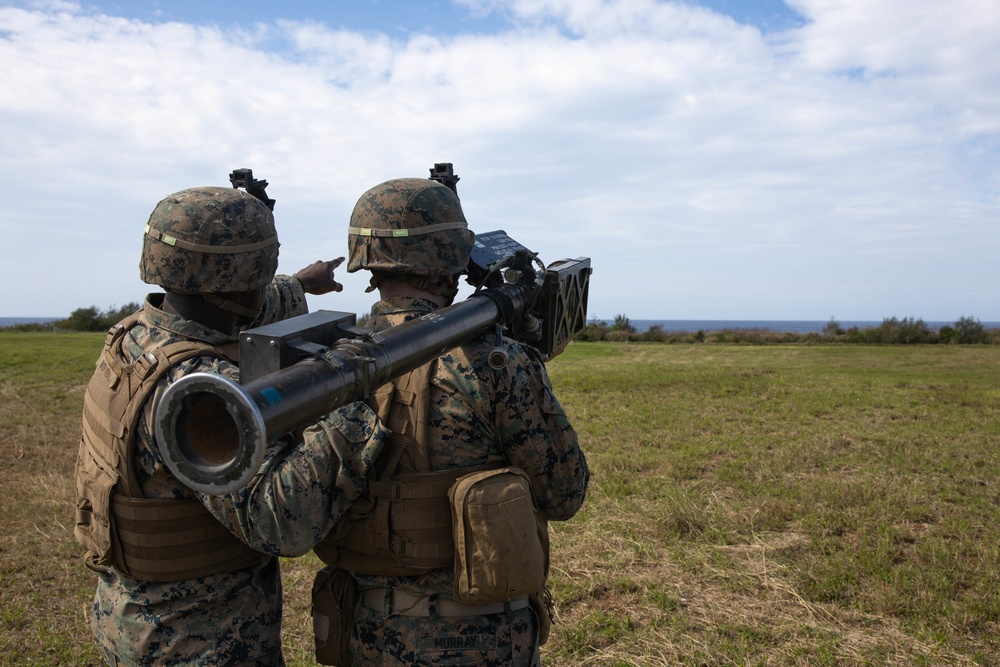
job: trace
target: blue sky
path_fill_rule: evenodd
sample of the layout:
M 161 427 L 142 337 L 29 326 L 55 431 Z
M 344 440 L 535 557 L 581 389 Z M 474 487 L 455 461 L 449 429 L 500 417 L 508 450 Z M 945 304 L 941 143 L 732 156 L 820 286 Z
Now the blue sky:
M 280 2 L 258 0 L 236 3 L 189 0 L 145 0 L 128 2 L 89 2 L 84 5 L 112 15 L 132 17 L 151 22 L 178 21 L 190 23 L 226 25 L 239 24 L 247 26 L 260 21 L 269 22 L 277 20 L 304 21 L 318 21 L 335 28 L 342 27 L 354 30 L 397 34 L 426 33 L 452 35 L 464 32 L 495 32 L 509 27 L 511 16 L 508 12 L 477 10 L 446 0 L 353 0 L 349 2 L 319 2 L 315 0 L 284 0 Z M 780 0 L 686 0 L 688 4 L 707 8 L 769 33 L 802 24 L 802 17 Z M 6 3 L 28 6 L 32 3 Z
M 788 0 L 675 2 L 663 0 L 478 0 L 314 2 L 0 2 L 0 238 L 0 316 L 64 316 L 77 307 L 139 301 L 150 288 L 139 281 L 137 267 L 142 227 L 157 201 L 174 191 L 198 185 L 227 185 L 230 170 L 245 166 L 269 181 L 282 245 L 280 271 L 290 273 L 316 259 L 344 255 L 349 212 L 363 191 L 388 178 L 425 175 L 434 162 L 454 162 L 466 213 L 474 230 L 505 229 L 548 263 L 566 257 L 591 256 L 594 268 L 588 312 L 598 318 L 879 320 L 891 316 L 950 322 L 964 315 L 1000 322 L 1000 86 L 1000 5 L 984 0 Z M 364 312 L 370 303 L 362 274 L 344 275 L 344 294 L 311 299 L 311 307 Z
M 454 5 L 447 0 L 415 1 L 395 0 L 354 0 L 350 2 L 324 2 L 297 0 L 276 2 L 263 0 L 236 3 L 189 0 L 146 0 L 129 2 L 108 2 L 86 3 L 111 14 L 138 18 L 145 21 L 179 21 L 189 23 L 227 25 L 238 24 L 249 26 L 256 22 L 271 22 L 277 20 L 322 22 L 332 28 L 347 28 L 353 30 L 393 34 L 423 32 L 442 34 L 454 34 L 461 31 L 494 31 L 504 22 L 497 14 L 475 14 Z

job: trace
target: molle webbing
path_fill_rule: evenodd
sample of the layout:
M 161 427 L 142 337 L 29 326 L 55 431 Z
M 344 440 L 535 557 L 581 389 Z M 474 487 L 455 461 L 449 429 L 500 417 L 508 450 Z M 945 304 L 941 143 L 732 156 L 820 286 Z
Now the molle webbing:
M 490 463 L 480 466 L 395 476 L 392 480 L 374 482 L 369 484 L 370 511 L 357 518 L 343 538 L 333 540 L 328 538 L 314 549 L 323 562 L 359 573 L 384 576 L 411 576 L 454 565 L 454 543 L 451 513 L 448 491 L 458 478 L 472 472 L 497 468 L 499 464 Z
M 453 545 L 451 537 L 451 522 L 444 513 L 449 509 L 446 493 L 455 480 L 455 474 L 420 473 L 409 475 L 401 475 L 390 481 L 375 481 L 371 485 L 372 496 L 393 504 L 395 534 L 377 535 L 366 533 L 359 535 L 361 543 L 367 542 L 372 548 L 378 548 L 381 540 L 387 538 L 389 542 L 383 542 L 393 554 L 406 559 L 419 559 L 450 564 L 453 557 Z
M 211 575 L 251 566 L 261 561 L 262 555 L 241 542 L 234 536 L 197 500 L 130 498 L 116 494 L 112 498 L 112 513 L 121 549 L 124 571 L 136 579 L 160 582 L 169 582 Z
M 427 447 L 426 422 L 429 407 L 430 379 L 436 368 L 435 360 L 381 387 L 374 395 L 376 412 L 394 435 L 376 463 L 376 479 L 369 482 L 366 492 L 354 505 L 343 529 L 335 531 L 314 549 L 323 562 L 359 573 L 383 576 L 410 576 L 454 566 L 454 544 L 451 509 L 447 493 L 457 479 L 473 471 L 497 468 L 502 464 L 499 458 L 484 465 L 431 472 Z
M 111 566 L 136 579 L 161 582 L 176 581 L 239 569 L 260 561 L 263 557 L 230 533 L 195 499 L 143 498 L 133 466 L 137 425 L 144 410 L 150 420 L 152 405 L 146 405 L 160 379 L 175 365 L 198 355 L 211 355 L 238 360 L 236 346 L 214 347 L 201 342 L 183 341 L 148 350 L 134 361 L 124 348 L 126 335 L 138 321 L 138 313 L 111 329 L 84 398 L 83 432 L 77 467 L 78 498 L 75 536 L 98 566 Z

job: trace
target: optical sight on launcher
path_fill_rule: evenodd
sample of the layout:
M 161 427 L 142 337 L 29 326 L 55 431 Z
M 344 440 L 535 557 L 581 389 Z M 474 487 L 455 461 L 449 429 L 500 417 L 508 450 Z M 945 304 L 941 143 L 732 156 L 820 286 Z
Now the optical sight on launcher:
M 589 258 L 564 259 L 546 266 L 530 251 L 501 230 L 477 235 L 468 267 L 468 282 L 476 288 L 468 299 L 379 332 L 357 327 L 354 313 L 318 311 L 240 333 L 240 383 L 209 372 L 189 374 L 170 385 L 156 406 L 155 433 L 161 456 L 172 473 L 189 488 L 207 494 L 226 494 L 244 487 L 260 468 L 268 441 L 307 425 L 333 409 L 370 395 L 376 388 L 480 336 L 494 332 L 498 339 L 502 333 L 534 348 L 547 360 L 561 353 L 574 335 L 585 327 L 591 262 Z M 432 181 L 437 174 L 457 183 L 450 164 L 442 163 L 430 171 Z M 498 343 L 488 362 L 498 369 L 506 363 L 506 353 Z

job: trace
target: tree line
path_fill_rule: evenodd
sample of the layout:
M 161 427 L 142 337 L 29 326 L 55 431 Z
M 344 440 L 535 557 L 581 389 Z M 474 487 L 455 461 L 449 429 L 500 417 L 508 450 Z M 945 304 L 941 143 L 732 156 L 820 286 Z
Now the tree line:
M 578 341 L 647 342 L 674 343 L 731 343 L 754 344 L 795 343 L 932 344 L 1000 344 L 1000 329 L 988 329 L 974 316 L 962 316 L 952 324 L 935 329 L 919 318 L 885 318 L 878 326 L 863 328 L 853 326 L 845 329 L 835 318 L 831 318 L 821 332 L 796 333 L 757 329 L 726 328 L 708 331 L 668 331 L 657 323 L 640 333 L 625 314 L 618 314 L 611 323 L 593 318 L 580 333 L 574 337 Z M 104 332 L 123 319 L 141 308 L 141 303 L 132 302 L 121 306 L 112 306 L 103 310 L 93 306 L 75 309 L 68 318 L 46 323 L 21 324 L 6 328 L 21 331 L 83 331 Z M 360 326 L 367 318 L 363 316 L 359 321 Z
M 618 314 L 611 323 L 594 319 L 574 339 L 581 341 L 688 343 L 734 343 L 757 344 L 786 343 L 852 343 L 875 344 L 1000 344 L 1000 329 L 988 329 L 974 316 L 962 316 L 952 324 L 935 329 L 919 318 L 906 317 L 902 318 L 893 317 L 885 318 L 878 326 L 862 328 L 855 326 L 845 328 L 833 317 L 820 332 L 795 333 L 752 328 L 727 328 L 709 331 L 668 331 L 656 323 L 644 332 L 639 332 L 626 315 Z
M 120 321 L 140 309 L 142 304 L 135 302 L 131 302 L 121 306 L 113 305 L 104 311 L 95 306 L 75 309 L 67 318 L 51 322 L 20 324 L 5 328 L 20 331 L 46 331 L 105 332 Z

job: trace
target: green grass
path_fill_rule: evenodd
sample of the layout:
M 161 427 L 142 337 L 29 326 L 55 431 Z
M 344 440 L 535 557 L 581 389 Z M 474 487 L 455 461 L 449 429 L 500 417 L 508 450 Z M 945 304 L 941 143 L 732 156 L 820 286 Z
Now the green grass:
M 4 332 L 0 335 L 0 483 L 0 619 L 0 665 L 97 665 L 103 662 L 90 637 L 85 612 L 96 582 L 82 563 L 79 550 L 72 536 L 75 503 L 74 468 L 80 431 L 83 391 L 92 371 L 103 340 L 103 334 L 68 334 Z
M 558 528 L 556 564 L 564 573 L 556 582 L 566 629 L 552 664 L 614 664 L 700 664 L 994 664 L 1000 657 L 1000 545 L 997 435 L 1000 431 L 1000 351 L 989 347 L 766 346 L 762 347 L 623 345 L 576 344 L 549 367 L 560 398 L 575 421 L 594 470 L 594 486 L 581 518 Z M 595 639 L 608 634 L 589 627 L 618 604 L 625 610 L 647 609 L 623 636 L 616 635 L 613 651 Z M 659 627 L 670 628 L 655 651 L 640 638 Z M 637 592 L 628 596 L 606 593 L 594 600 L 587 592 L 623 590 L 631 579 Z M 684 600 L 678 607 L 657 605 L 663 600 Z M 620 618 L 601 627 L 620 629 Z
M 543 659 L 549 665 L 1000 665 L 1000 447 L 1000 346 L 692 345 L 576 343 L 548 366 L 556 390 L 579 432 L 592 469 L 591 490 L 583 510 L 570 522 L 553 524 L 552 589 L 559 614 Z M 94 582 L 72 537 L 73 474 L 83 390 L 104 336 L 2 333 L 0 339 L 0 468 L 3 472 L 0 543 L 0 664 L 100 664 L 85 621 Z M 312 556 L 284 562 L 286 659 L 290 665 L 313 665 L 308 593 L 319 560 Z

